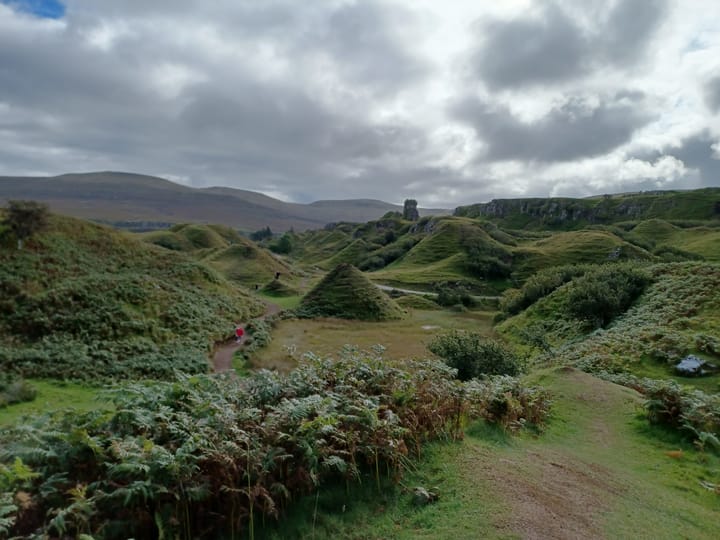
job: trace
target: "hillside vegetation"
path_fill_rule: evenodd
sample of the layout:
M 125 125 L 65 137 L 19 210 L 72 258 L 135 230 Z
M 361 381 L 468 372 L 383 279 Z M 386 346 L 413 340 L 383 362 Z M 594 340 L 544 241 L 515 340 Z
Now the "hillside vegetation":
M 27 376 L 94 380 L 108 378 L 166 378 L 176 370 L 198 373 L 207 372 L 209 350 L 214 341 L 225 338 L 232 330 L 233 321 L 247 319 L 262 312 L 262 305 L 241 289 L 233 286 L 214 270 L 183 254 L 149 245 L 133 237 L 110 229 L 71 218 L 52 216 L 48 230 L 29 241 L 25 249 L 17 250 L 11 242 L 0 248 L 0 368 Z
M 518 229 L 576 229 L 595 224 L 609 224 L 633 220 L 637 221 L 655 218 L 667 220 L 720 220 L 720 188 L 706 188 L 689 191 L 662 191 L 609 195 L 581 199 L 567 198 L 535 198 L 497 199 L 490 202 L 458 207 L 455 211 L 455 215 L 468 217 L 489 219 L 503 227 Z
M 349 319 L 380 321 L 402 318 L 403 313 L 398 305 L 364 276 L 361 272 L 351 265 L 342 263 L 325 276 L 303 299 L 297 311 L 302 317 L 335 317 Z
M 519 285 L 541 269 L 572 264 L 599 264 L 611 261 L 630 261 L 667 262 L 703 259 L 720 261 L 720 221 L 672 223 L 660 220 L 633 222 L 624 221 L 616 226 L 596 225 L 584 229 L 569 231 L 533 231 L 504 229 L 485 219 L 446 216 L 422 218 L 414 223 L 395 216 L 387 216 L 380 220 L 361 225 L 343 223 L 295 235 L 290 256 L 304 264 L 329 269 L 340 263 L 352 264 L 365 272 L 372 280 L 393 286 L 424 290 L 432 290 L 447 284 L 459 285 L 478 294 L 495 295 L 514 285 Z
M 287 277 L 294 273 L 289 265 L 229 227 L 217 225 L 180 224 L 167 230 L 148 232 L 140 235 L 145 241 L 171 250 L 184 252 L 219 272 L 226 279 L 248 287 L 261 286 L 267 284 L 279 273 Z

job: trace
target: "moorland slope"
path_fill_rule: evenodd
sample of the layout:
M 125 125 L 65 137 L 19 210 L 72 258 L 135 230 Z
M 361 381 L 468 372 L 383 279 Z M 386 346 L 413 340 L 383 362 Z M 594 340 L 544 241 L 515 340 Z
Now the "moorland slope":
M 213 342 L 231 334 L 233 321 L 247 319 L 262 312 L 262 305 L 241 288 L 231 284 L 216 271 L 184 254 L 150 245 L 129 234 L 72 218 L 51 215 L 48 229 L 29 241 L 24 249 L 18 251 L 13 242 L 3 242 L 0 251 L 0 368 L 27 376 L 93 380 L 99 379 L 166 378 L 176 370 L 197 373 L 208 371 L 208 355 Z

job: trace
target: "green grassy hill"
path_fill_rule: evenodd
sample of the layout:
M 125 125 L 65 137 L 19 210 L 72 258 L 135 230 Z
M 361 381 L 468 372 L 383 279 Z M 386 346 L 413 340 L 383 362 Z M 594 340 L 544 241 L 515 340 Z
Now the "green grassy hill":
M 0 364 L 3 370 L 18 372 L 26 376 L 82 379 L 168 377 L 177 369 L 190 372 L 208 371 L 208 355 L 213 341 L 225 338 L 232 330 L 233 321 L 246 320 L 262 312 L 262 305 L 242 289 L 232 285 L 216 271 L 184 254 L 150 245 L 131 235 L 72 218 L 51 216 L 49 229 L 28 242 L 26 249 L 17 250 L 10 242 L 0 248 Z M 212 231 L 196 231 L 183 237 L 186 242 L 213 243 L 219 241 Z
M 248 287 L 260 286 L 274 279 L 277 272 L 289 278 L 293 273 L 292 268 L 285 262 L 232 229 L 221 225 L 179 224 L 168 230 L 141 233 L 141 237 L 147 242 L 172 250 L 185 252 L 216 270 L 227 279 Z
M 691 353 L 714 363 L 720 363 L 720 265 L 706 262 L 651 264 L 645 268 L 651 281 L 643 293 L 626 312 L 619 315 L 605 328 L 594 329 L 568 314 L 567 304 L 570 300 L 574 280 L 558 288 L 519 314 L 501 323 L 497 329 L 506 337 L 529 346 L 537 345 L 539 339 L 554 350 L 550 355 L 553 359 L 577 365 L 589 371 L 627 371 L 636 375 L 663 379 L 674 377 L 672 367 L 684 356 Z M 720 375 L 698 379 L 679 378 L 686 384 L 694 384 L 713 392 L 720 392 Z
M 666 248 L 670 248 L 698 256 L 711 261 L 720 261 L 720 222 L 692 222 L 687 226 L 681 227 L 660 219 L 653 219 L 640 222 L 631 228 L 627 236 L 628 239 L 644 242 L 652 249 L 662 254 Z
M 303 299 L 298 311 L 302 316 L 311 317 L 332 317 L 363 320 L 381 321 L 401 318 L 403 313 L 399 306 L 364 276 L 365 275 L 350 264 L 340 264 L 323 278 Z
M 700 251 L 710 256 L 719 248 L 714 245 L 716 230 L 704 226 L 678 230 L 677 236 L 663 242 L 649 242 L 641 236 L 617 227 L 596 226 L 579 231 L 533 233 L 528 231 L 504 230 L 485 220 L 447 216 L 422 219 L 415 223 L 398 220 L 383 220 L 362 225 L 345 224 L 328 230 L 306 232 L 297 236 L 297 245 L 291 254 L 303 263 L 328 268 L 343 262 L 355 265 L 375 281 L 395 286 L 426 290 L 443 283 L 460 283 L 477 293 L 494 295 L 544 268 L 570 264 L 606 262 L 610 260 L 663 260 L 662 256 L 654 254 L 654 250 L 672 247 L 672 255 L 680 260 L 693 257 Z M 672 246 L 688 243 L 689 238 L 698 243 L 684 248 L 688 253 L 683 254 Z
M 608 195 L 581 199 L 561 198 L 498 199 L 490 202 L 458 207 L 455 211 L 455 215 L 468 217 L 489 219 L 504 227 L 520 229 L 578 229 L 593 224 L 609 224 L 632 220 L 645 220 L 655 218 L 667 220 L 720 220 L 720 188 L 706 188 L 689 191 L 659 191 L 639 193 Z

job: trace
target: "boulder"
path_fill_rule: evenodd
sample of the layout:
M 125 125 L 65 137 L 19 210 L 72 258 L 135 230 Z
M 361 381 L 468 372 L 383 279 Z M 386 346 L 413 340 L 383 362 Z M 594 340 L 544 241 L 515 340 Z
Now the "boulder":
M 689 355 L 684 358 L 675 366 L 675 370 L 679 375 L 690 376 L 700 376 L 707 375 L 718 372 L 718 366 L 709 363 L 694 355 Z

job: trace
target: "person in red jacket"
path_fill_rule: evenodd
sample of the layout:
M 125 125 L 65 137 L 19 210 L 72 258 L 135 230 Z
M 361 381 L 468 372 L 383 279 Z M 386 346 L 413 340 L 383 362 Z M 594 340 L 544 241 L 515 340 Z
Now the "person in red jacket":
M 243 337 L 245 332 L 244 333 L 244 328 L 240 325 L 236 325 L 235 333 L 236 337 L 236 341 L 237 343 L 241 343 Z

